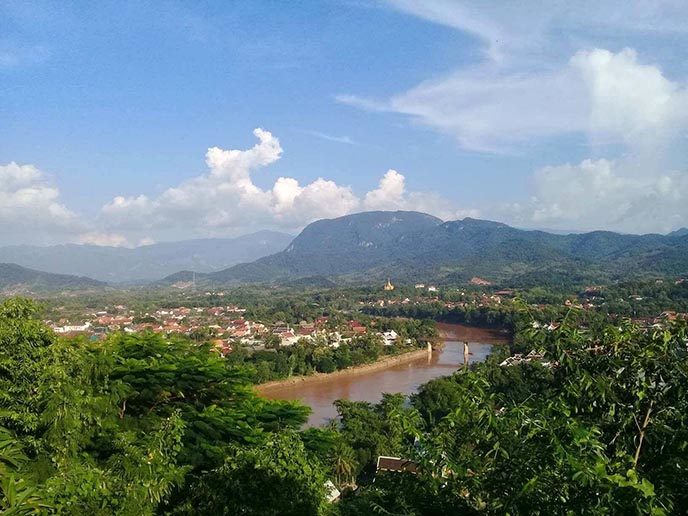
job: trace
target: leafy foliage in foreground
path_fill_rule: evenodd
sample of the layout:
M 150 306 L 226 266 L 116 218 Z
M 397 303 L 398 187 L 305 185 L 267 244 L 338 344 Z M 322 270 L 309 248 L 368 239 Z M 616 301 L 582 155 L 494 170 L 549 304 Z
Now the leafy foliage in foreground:
M 164 505 L 170 508 L 187 498 L 189 488 L 216 467 L 221 467 L 229 453 L 238 447 L 259 448 L 276 431 L 299 427 L 307 418 L 308 408 L 289 402 L 269 402 L 255 396 L 243 370 L 229 366 L 208 347 L 183 340 L 169 341 L 156 335 L 117 336 L 102 343 L 60 340 L 33 317 L 35 306 L 26 300 L 10 300 L 0 306 L 0 462 L 0 510 L 20 514 L 42 511 L 70 514 L 154 514 Z
M 212 514 L 225 513 L 231 507 L 231 514 L 244 515 L 258 514 L 280 516 L 317 516 L 326 512 L 325 493 L 325 475 L 317 460 L 307 458 L 303 443 L 294 431 L 285 431 L 269 438 L 261 448 L 238 448 L 228 455 L 223 466 L 204 476 L 194 488 L 185 504 L 177 510 L 175 514 Z
M 262 400 L 253 395 L 245 371 L 216 356 L 206 345 L 151 335 L 118 335 L 102 343 L 59 340 L 33 317 L 35 305 L 23 300 L 11 300 L 0 306 L 0 510 L 7 514 L 242 514 L 367 515 L 372 513 L 410 515 L 545 515 L 688 514 L 688 358 L 686 325 L 644 330 L 625 323 L 620 326 L 595 325 L 584 331 L 565 323 L 551 332 L 519 324 L 518 342 L 543 352 L 545 364 L 536 361 L 501 367 L 499 352 L 485 363 L 423 385 L 410 402 L 402 395 L 386 394 L 378 405 L 339 400 L 340 424 L 297 432 L 308 411 L 297 404 Z M 374 473 L 378 455 L 402 456 L 418 463 L 419 473 Z M 325 503 L 325 480 L 333 480 L 345 493 L 339 505 Z
M 531 330 L 527 336 L 535 349 L 545 350 L 553 368 L 534 362 L 501 368 L 495 360 L 423 386 L 413 402 L 424 422 L 405 426 L 418 441 L 416 447 L 408 447 L 406 453 L 422 467 L 417 478 L 408 474 L 386 474 L 345 502 L 345 513 L 362 514 L 378 506 L 394 514 L 679 514 L 688 513 L 688 482 L 684 476 L 688 463 L 688 334 L 683 326 L 667 330 L 642 331 L 631 326 L 610 327 L 595 336 L 564 326 L 553 332 Z

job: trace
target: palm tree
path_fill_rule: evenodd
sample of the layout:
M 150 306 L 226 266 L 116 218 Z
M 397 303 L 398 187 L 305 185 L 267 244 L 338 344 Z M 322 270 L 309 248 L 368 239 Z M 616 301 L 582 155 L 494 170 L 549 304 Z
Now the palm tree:
M 332 467 L 337 484 L 341 486 L 352 483 L 354 479 L 354 474 L 357 464 L 354 450 L 342 440 L 338 440 L 333 448 L 331 456 Z

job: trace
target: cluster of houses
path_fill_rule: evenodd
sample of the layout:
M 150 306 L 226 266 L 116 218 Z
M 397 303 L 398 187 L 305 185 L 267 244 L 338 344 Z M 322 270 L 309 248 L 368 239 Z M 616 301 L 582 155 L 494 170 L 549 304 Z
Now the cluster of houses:
M 633 322 L 642 328 L 653 328 L 660 329 L 664 328 L 669 324 L 676 321 L 688 321 L 688 313 L 672 311 L 665 311 L 655 317 L 645 317 L 632 319 Z
M 57 334 L 70 337 L 83 336 L 97 341 L 114 332 L 137 333 L 149 331 L 156 333 L 168 334 L 179 333 L 190 335 L 199 334 L 201 338 L 210 340 L 218 351 L 224 355 L 231 353 L 237 343 L 256 349 L 264 348 L 268 340 L 278 337 L 281 346 L 292 346 L 300 340 L 313 341 L 317 339 L 335 348 L 354 337 L 367 334 L 369 330 L 365 325 L 355 320 L 350 320 L 334 328 L 328 325 L 329 319 L 324 315 L 312 321 L 301 321 L 297 326 L 280 321 L 270 324 L 251 320 L 245 316 L 246 309 L 233 305 L 213 307 L 190 307 L 162 308 L 150 312 L 138 313 L 123 306 L 119 306 L 86 315 L 78 324 L 62 319 L 56 322 L 44 320 Z M 391 346 L 398 343 L 400 336 L 394 331 L 376 331 L 386 346 Z
M 363 305 L 376 306 L 382 307 L 396 305 L 421 305 L 431 303 L 442 303 L 447 309 L 474 307 L 472 308 L 488 307 L 503 304 L 513 299 L 517 294 L 515 290 L 509 289 L 496 290 L 491 292 L 479 291 L 468 291 L 457 288 L 452 294 L 461 296 L 460 300 L 447 301 L 440 298 L 438 288 L 434 286 L 427 286 L 423 283 L 417 283 L 415 289 L 425 291 L 414 297 L 381 298 L 371 301 L 359 303 Z M 601 286 L 587 286 L 577 299 L 566 299 L 563 304 L 567 307 L 588 310 L 594 309 L 597 305 L 593 303 L 600 298 Z M 491 282 L 478 278 L 473 278 L 472 283 L 479 286 L 489 286 Z M 534 303 L 533 308 L 545 309 L 547 305 Z M 634 297 L 635 300 L 642 300 L 642 297 Z M 426 295 L 431 293 L 437 294 L 433 296 Z M 446 299 L 453 296 L 442 296 Z
M 437 296 L 429 297 L 425 295 L 418 295 L 412 299 L 408 297 L 403 297 L 387 299 L 377 299 L 373 301 L 361 301 L 360 305 L 376 306 L 381 307 L 397 305 L 422 305 L 432 303 L 442 303 L 445 308 L 451 309 L 459 307 L 481 307 L 498 305 L 503 303 L 505 299 L 513 298 L 515 294 L 513 290 L 501 290 L 491 294 L 482 292 L 467 293 L 457 290 L 457 294 L 459 294 L 465 299 L 458 301 L 443 301 Z M 424 284 L 419 284 L 415 287 L 425 289 L 430 293 L 437 293 L 437 287 L 431 286 L 426 288 Z
M 506 359 L 499 364 L 502 367 L 506 367 L 523 363 L 533 362 L 537 362 L 545 367 L 550 368 L 555 367 L 557 363 L 546 359 L 544 353 L 533 350 L 526 354 L 516 354 L 506 358 Z
M 235 330 L 233 324 L 240 321 L 231 319 L 243 313 L 245 309 L 232 305 L 224 307 L 215 307 L 209 308 L 197 307 L 193 308 L 181 307 L 166 309 L 161 308 L 153 312 L 138 313 L 123 306 L 117 306 L 110 309 L 88 314 L 84 317 L 85 322 L 78 324 L 72 324 L 65 320 L 54 322 L 49 320 L 45 322 L 58 334 L 70 336 L 84 335 L 89 336 L 121 331 L 128 333 L 136 333 L 146 331 L 151 331 L 155 333 L 190 333 L 201 328 L 223 329 L 219 323 L 229 323 L 227 330 Z

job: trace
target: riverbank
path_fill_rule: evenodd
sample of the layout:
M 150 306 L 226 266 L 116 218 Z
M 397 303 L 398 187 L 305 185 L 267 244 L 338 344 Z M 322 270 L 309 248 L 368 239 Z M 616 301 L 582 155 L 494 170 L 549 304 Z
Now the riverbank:
M 505 333 L 488 331 L 468 326 L 454 325 L 437 325 L 441 335 L 449 337 L 429 355 L 425 349 L 397 356 L 387 357 L 382 361 L 337 373 L 317 375 L 313 377 L 293 378 L 256 387 L 260 395 L 268 399 L 297 400 L 312 408 L 306 427 L 320 426 L 337 417 L 336 400 L 345 400 L 378 403 L 384 393 L 399 393 L 410 395 L 418 391 L 420 386 L 436 378 L 451 375 L 463 364 L 464 354 L 463 341 L 470 342 L 470 363 L 481 362 L 488 357 L 494 344 L 501 344 L 505 338 Z
M 398 365 L 414 361 L 420 358 L 426 357 L 432 353 L 426 348 L 408 352 L 398 355 L 387 356 L 375 362 L 360 365 L 328 373 L 317 373 L 307 376 L 295 376 L 280 380 L 268 382 L 263 384 L 255 385 L 254 388 L 259 394 L 269 393 L 273 391 L 281 389 L 287 386 L 304 385 L 321 382 L 338 378 L 360 375 L 382 370 Z

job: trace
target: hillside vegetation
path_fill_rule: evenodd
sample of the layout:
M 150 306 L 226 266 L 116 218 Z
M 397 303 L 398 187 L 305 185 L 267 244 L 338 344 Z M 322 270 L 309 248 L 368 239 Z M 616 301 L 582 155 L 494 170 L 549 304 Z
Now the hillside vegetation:
M 30 269 L 14 264 L 0 263 L 0 293 L 32 293 L 102 289 L 106 285 L 103 283 L 89 278 L 62 274 L 54 274 Z
M 306 227 L 283 252 L 197 278 L 216 284 L 262 282 L 285 283 L 301 278 L 326 278 L 333 281 L 357 283 L 382 280 L 389 277 L 394 281 L 466 282 L 476 276 L 498 283 L 520 286 L 539 284 L 564 284 L 623 280 L 632 277 L 678 277 L 688 274 L 688 237 L 680 232 L 673 235 L 627 235 L 599 231 L 590 233 L 562 235 L 517 229 L 501 223 L 467 218 L 463 220 L 446 222 L 426 214 L 414 212 L 367 212 L 329 220 L 321 220 Z M 166 279 L 167 284 L 190 278 L 189 272 L 174 275 Z

